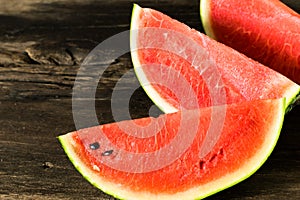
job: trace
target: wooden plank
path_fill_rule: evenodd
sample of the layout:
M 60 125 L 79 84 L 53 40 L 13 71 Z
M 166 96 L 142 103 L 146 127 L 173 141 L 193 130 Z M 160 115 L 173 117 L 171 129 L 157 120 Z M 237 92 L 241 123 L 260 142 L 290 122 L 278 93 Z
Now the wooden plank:
M 89 52 L 102 41 L 113 35 L 129 28 L 132 1 L 120 0 L 106 1 L 34 0 L 12 1 L 0 0 L 0 128 L 0 199 L 115 199 L 91 186 L 74 168 L 63 151 L 56 137 L 61 134 L 75 130 L 72 112 L 72 88 L 81 63 Z M 287 115 L 279 142 L 266 164 L 252 177 L 238 185 L 211 197 L 208 199 L 300 199 L 300 150 L 299 146 L 300 114 L 299 106 Z M 122 75 L 132 68 L 129 54 L 127 54 L 119 58 L 102 63 L 104 67 L 112 62 L 104 74 L 98 85 L 96 99 L 96 108 L 100 124 L 113 121 L 110 105 L 112 90 Z M 156 8 L 177 19 L 197 29 L 202 31 L 199 15 L 199 2 L 195 0 L 191 1 L 167 0 L 140 0 L 139 5 Z M 131 117 L 136 118 L 148 115 L 149 109 L 153 105 L 140 87 L 133 95 L 130 105 Z M 135 85 L 137 81 L 134 76 L 129 76 L 125 81 L 127 85 L 119 89 L 123 92 L 131 92 L 130 87 Z M 285 0 L 299 13 L 300 7 L 298 2 Z M 83 116 L 90 111 L 82 107 L 81 111 Z M 94 76 L 88 73 L 86 77 L 79 77 L 84 80 Z M 120 108 L 119 113 L 125 113 L 127 108 Z

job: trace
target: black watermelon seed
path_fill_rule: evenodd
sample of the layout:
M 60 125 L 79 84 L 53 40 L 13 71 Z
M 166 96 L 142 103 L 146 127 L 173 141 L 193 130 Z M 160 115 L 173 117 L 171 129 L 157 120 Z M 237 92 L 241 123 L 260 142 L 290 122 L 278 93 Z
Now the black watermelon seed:
M 212 162 L 217 156 L 217 154 L 215 154 L 210 158 L 209 162 Z
M 219 153 L 222 157 L 224 155 L 224 151 L 222 147 L 219 152 Z
M 200 161 L 199 164 L 200 169 L 203 170 L 204 168 L 205 161 L 204 163 L 204 161 Z
M 90 149 L 95 150 L 99 149 L 100 148 L 100 144 L 98 142 L 94 142 L 96 143 L 93 143 L 89 145 Z
M 103 151 L 102 156 L 110 156 L 113 152 L 113 150 L 109 150 L 104 152 Z

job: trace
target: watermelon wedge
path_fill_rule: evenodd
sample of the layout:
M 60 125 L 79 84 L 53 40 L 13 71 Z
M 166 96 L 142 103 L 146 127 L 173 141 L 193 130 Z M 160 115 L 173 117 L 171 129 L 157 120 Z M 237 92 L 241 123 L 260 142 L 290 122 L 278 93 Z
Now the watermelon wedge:
M 95 186 L 107 193 L 122 199 L 156 199 L 160 200 L 167 199 L 182 199 L 186 200 L 206 197 L 231 186 L 245 179 L 255 172 L 265 161 L 272 151 L 278 139 L 285 114 L 285 99 L 275 99 L 273 100 L 259 100 L 227 105 L 202 108 L 198 110 L 186 110 L 175 113 L 161 115 L 157 118 L 145 118 L 102 125 L 75 131 L 58 137 L 65 151 L 74 165 L 83 176 Z M 209 126 L 213 110 L 218 111 L 226 110 L 226 115 L 220 137 L 213 149 L 204 157 L 199 156 L 201 148 Z
M 285 112 L 285 103 L 283 98 L 273 100 L 260 100 L 220 106 L 202 108 L 198 110 L 187 110 L 175 113 L 161 115 L 157 118 L 145 118 L 102 125 L 75 131 L 58 137 L 61 143 L 70 159 L 83 176 L 94 185 L 105 192 L 122 199 L 181 199 L 190 199 L 203 198 L 233 185 L 245 179 L 255 172 L 265 161 L 272 151 L 280 134 Z M 200 149 L 208 129 L 210 122 L 212 110 L 226 110 L 226 116 L 220 138 L 209 154 L 204 157 L 199 157 Z M 184 149 L 180 148 L 185 145 L 186 141 L 188 145 Z M 174 157 L 169 163 L 170 157 Z
M 286 108 L 294 102 L 300 90 L 298 85 L 279 73 L 251 59 L 229 47 L 222 44 L 162 13 L 155 10 L 134 5 L 132 16 L 130 41 L 132 62 L 133 62 L 135 71 L 140 83 L 148 95 L 157 106 L 165 113 L 171 113 L 183 109 L 194 109 L 209 106 L 235 103 L 260 99 L 272 99 L 285 97 L 287 101 Z
M 300 15 L 278 0 L 217 0 L 201 0 L 200 8 L 201 18 L 205 32 L 211 37 L 233 48 L 258 61 L 272 68 L 288 77 L 295 82 L 300 84 Z

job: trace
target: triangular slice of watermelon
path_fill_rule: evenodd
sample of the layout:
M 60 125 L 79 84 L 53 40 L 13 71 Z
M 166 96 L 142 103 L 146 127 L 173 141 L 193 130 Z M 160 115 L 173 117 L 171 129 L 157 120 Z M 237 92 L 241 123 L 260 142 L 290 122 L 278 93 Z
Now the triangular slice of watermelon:
M 300 85 L 300 14 L 296 12 L 287 6 L 282 1 L 276 0 L 251 0 L 251 2 L 248 0 L 201 0 L 200 8 L 201 20 L 206 34 L 218 41 L 223 43 L 241 52 L 250 57 L 283 74 Z M 294 2 L 296 5 L 299 0 Z
M 214 105 L 227 104 L 260 99 L 269 99 L 286 97 L 287 101 L 286 107 L 293 103 L 300 91 L 300 87 L 295 83 L 284 76 L 263 65 L 228 47 L 211 39 L 205 35 L 155 10 L 134 5 L 131 24 L 131 54 L 136 74 L 142 86 L 148 95 L 159 108 L 166 113 L 170 113 L 175 112 L 183 108 L 188 109 L 192 109 Z
M 203 198 L 229 187 L 245 179 L 255 172 L 265 161 L 272 151 L 278 139 L 283 122 L 285 111 L 285 103 L 283 98 L 273 100 L 261 100 L 203 108 L 199 110 L 186 110 L 175 113 L 162 115 L 157 118 L 145 118 L 102 125 L 76 131 L 58 137 L 65 151 L 74 165 L 88 181 L 103 191 L 116 197 L 123 199 L 139 200 L 144 199 L 155 199 L 159 200 L 168 199 L 186 200 L 190 199 Z M 201 148 L 211 123 L 211 115 L 213 111 L 220 112 L 226 111 L 226 115 L 219 139 L 216 144 L 206 156 L 201 157 Z

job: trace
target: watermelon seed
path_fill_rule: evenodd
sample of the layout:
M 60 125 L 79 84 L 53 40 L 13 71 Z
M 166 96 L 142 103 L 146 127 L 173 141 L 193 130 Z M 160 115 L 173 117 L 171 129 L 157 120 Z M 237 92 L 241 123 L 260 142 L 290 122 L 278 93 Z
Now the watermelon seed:
M 110 156 L 113 152 L 113 150 L 109 150 L 104 152 L 103 151 L 102 156 Z
M 221 148 L 218 153 L 219 155 L 223 156 L 224 155 L 224 151 L 223 148 Z
M 100 148 L 100 144 L 98 142 L 94 142 L 96 143 L 93 143 L 89 145 L 92 150 L 96 150 Z
M 217 154 L 215 154 L 210 158 L 209 162 L 212 162 L 217 156 Z
M 200 161 L 199 164 L 201 170 L 205 169 L 204 168 L 205 161 L 204 163 L 204 161 Z

